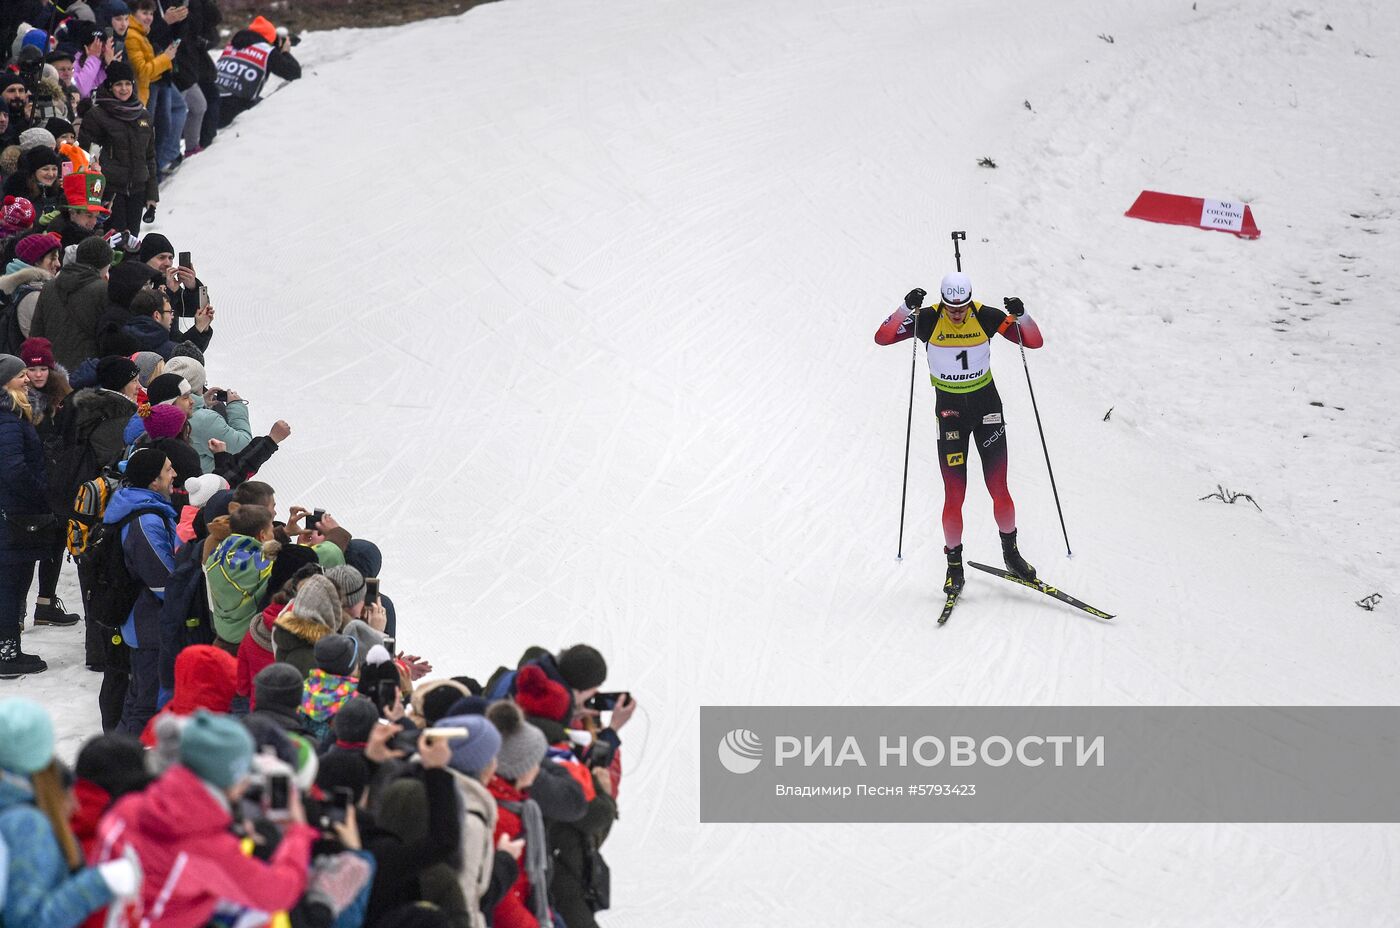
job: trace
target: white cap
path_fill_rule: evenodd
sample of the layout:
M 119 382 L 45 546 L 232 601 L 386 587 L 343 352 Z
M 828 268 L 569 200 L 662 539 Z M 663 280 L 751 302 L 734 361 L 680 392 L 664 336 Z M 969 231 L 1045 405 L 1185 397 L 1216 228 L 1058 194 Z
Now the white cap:
M 972 287 L 970 279 L 967 275 L 961 272 L 952 272 L 943 277 L 940 287 L 941 300 L 944 305 L 951 307 L 962 307 L 970 304 L 972 299 Z

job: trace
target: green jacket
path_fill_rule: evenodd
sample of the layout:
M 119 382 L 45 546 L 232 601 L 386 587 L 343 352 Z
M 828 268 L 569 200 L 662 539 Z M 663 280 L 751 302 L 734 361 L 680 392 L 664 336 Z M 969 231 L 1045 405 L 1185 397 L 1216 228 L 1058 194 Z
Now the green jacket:
M 215 632 L 224 641 L 236 644 L 241 642 L 253 617 L 260 613 L 259 602 L 265 591 L 277 551 L 276 541 L 264 544 L 249 536 L 234 534 L 222 541 L 204 564 Z

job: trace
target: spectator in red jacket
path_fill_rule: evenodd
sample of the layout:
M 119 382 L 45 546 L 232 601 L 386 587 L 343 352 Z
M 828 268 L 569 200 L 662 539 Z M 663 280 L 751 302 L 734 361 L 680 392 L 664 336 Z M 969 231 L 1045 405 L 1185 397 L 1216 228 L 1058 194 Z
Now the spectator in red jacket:
M 312 843 L 319 833 L 307 824 L 299 792 L 291 789 L 287 823 L 275 851 L 267 863 L 244 855 L 232 813 L 249 785 L 253 756 L 253 738 L 238 721 L 201 710 L 184 727 L 180 736 L 179 760 L 143 792 L 121 799 L 101 822 L 99 834 L 109 859 L 133 848 L 144 873 L 140 902 L 147 928 L 195 928 L 209 923 L 216 911 L 245 910 L 276 912 L 292 908 L 307 888 Z
M 167 715 L 190 716 L 200 709 L 221 713 L 228 713 L 234 693 L 237 666 L 234 657 L 218 648 L 208 645 L 192 645 L 182 650 L 176 658 L 174 691 L 171 699 L 147 724 L 141 734 L 141 742 L 149 748 L 156 744 L 155 727 L 159 719 Z

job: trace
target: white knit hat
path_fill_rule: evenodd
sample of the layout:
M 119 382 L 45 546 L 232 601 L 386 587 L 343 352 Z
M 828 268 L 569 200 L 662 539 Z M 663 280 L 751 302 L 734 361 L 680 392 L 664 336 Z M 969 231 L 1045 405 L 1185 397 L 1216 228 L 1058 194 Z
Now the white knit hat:
M 215 474 L 210 473 L 195 477 L 187 478 L 184 485 L 189 497 L 191 505 L 201 509 L 218 491 L 229 489 L 229 484 L 225 479 Z

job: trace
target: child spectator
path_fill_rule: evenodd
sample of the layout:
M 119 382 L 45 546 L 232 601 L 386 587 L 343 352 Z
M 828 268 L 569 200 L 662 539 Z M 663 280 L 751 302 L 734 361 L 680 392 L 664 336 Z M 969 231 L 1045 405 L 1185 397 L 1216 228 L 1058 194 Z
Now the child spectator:
M 253 678 L 254 710 L 248 715 L 249 719 L 259 718 L 272 722 L 286 732 L 297 733 L 302 732 L 302 724 L 299 712 L 304 685 L 304 677 L 297 667 L 282 662 L 274 662 L 258 672 Z
M 274 562 L 281 546 L 274 540 L 272 511 L 262 506 L 244 505 L 229 513 L 230 535 L 220 543 L 205 563 L 213 625 L 217 638 L 216 644 L 231 654 L 237 654 L 254 616 L 260 611 L 258 605 L 265 593 Z
M 358 682 L 359 646 L 355 639 L 342 634 L 330 634 L 317 641 L 313 650 L 317 666 L 310 670 L 305 680 L 300 710 L 304 730 L 318 742 L 324 741 L 330 730 L 331 722 L 343 705 L 355 695 Z

